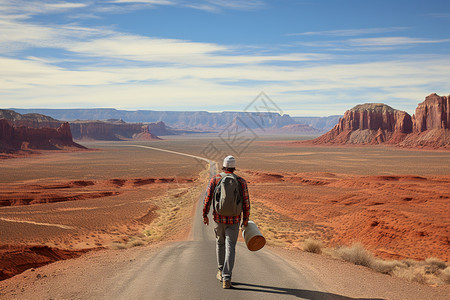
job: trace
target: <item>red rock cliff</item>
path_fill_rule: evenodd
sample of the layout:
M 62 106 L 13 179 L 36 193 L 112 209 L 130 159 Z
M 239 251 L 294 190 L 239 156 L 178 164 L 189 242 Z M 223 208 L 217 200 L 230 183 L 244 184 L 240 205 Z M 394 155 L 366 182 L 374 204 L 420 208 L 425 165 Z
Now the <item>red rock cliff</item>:
M 450 149 L 450 96 L 444 96 L 442 97 L 434 93 L 426 97 L 424 101 L 419 104 L 413 117 L 413 133 L 408 135 L 399 145 L 405 147 L 424 148 L 439 148 Z
M 423 132 L 427 130 L 436 129 L 450 129 L 450 96 L 440 96 L 434 93 L 426 97 L 424 101 L 419 104 L 413 117 L 414 123 L 414 132 Z
M 0 119 L 0 152 L 5 152 L 9 153 L 16 152 L 19 150 L 38 149 L 53 150 L 59 149 L 74 148 L 83 149 L 84 147 L 73 142 L 69 124 L 64 122 L 59 128 L 34 128 L 19 126 L 21 127 L 15 127 L 8 121 L 4 119 Z
M 411 116 L 406 112 L 394 109 L 384 104 L 376 103 L 369 103 L 367 104 L 358 105 L 351 109 L 345 112 L 344 117 L 340 118 L 339 122 L 332 130 L 312 141 L 315 144 L 378 144 L 387 142 L 390 143 L 396 143 L 404 139 L 406 135 L 412 132 L 413 125 Z

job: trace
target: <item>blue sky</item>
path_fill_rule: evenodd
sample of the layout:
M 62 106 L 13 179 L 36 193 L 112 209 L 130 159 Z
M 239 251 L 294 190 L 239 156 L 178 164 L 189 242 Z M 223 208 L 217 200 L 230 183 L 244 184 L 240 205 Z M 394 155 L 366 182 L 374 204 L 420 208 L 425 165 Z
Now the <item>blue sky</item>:
M 284 112 L 296 116 L 321 116 L 341 114 L 358 103 L 381 102 L 413 114 L 416 105 L 431 93 L 450 95 L 450 1 L 384 0 L 311 0 L 247 1 L 197 0 L 193 1 L 173 0 L 44 1 L 0 0 L 0 108 L 80 108 L 103 107 L 124 109 L 183 110 L 242 110 L 263 90 Z

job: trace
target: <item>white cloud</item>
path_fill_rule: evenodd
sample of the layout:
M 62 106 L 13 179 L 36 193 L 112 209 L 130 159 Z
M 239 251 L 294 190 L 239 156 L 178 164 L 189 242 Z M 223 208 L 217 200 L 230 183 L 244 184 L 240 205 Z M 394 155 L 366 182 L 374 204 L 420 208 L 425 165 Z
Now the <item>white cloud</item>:
M 450 18 L 450 13 L 431 13 L 427 15 L 435 18 Z
M 297 33 L 293 33 L 285 34 L 288 36 L 312 36 L 316 35 L 323 36 L 353 36 L 369 34 L 383 33 L 399 31 L 408 29 L 408 27 L 387 27 L 385 28 L 375 28 L 355 29 L 333 30 L 324 31 L 308 32 Z
M 59 13 L 75 9 L 83 8 L 89 6 L 89 3 L 77 2 L 67 2 L 63 1 L 57 2 L 51 2 L 43 0 L 38 1 L 18 0 L 11 1 L 7 0 L 0 0 L 0 15 L 18 15 L 24 17 L 32 15 L 52 13 Z
M 193 3 L 189 3 L 185 2 L 184 6 L 196 9 L 212 12 L 218 12 L 223 9 L 240 10 L 248 11 L 253 10 L 258 10 L 266 7 L 265 1 L 255 0 L 206 0 L 204 1 L 197 1 Z
M 436 40 L 419 38 L 401 37 L 380 37 L 378 38 L 372 38 L 352 39 L 348 40 L 349 44 L 353 46 L 377 46 L 375 47 L 384 46 L 398 46 L 409 45 L 420 44 L 439 43 L 450 42 L 450 39 L 438 39 Z
M 171 5 L 176 4 L 172 1 L 166 0 L 115 0 L 111 1 L 108 2 L 112 3 L 140 3 L 149 4 L 166 5 Z

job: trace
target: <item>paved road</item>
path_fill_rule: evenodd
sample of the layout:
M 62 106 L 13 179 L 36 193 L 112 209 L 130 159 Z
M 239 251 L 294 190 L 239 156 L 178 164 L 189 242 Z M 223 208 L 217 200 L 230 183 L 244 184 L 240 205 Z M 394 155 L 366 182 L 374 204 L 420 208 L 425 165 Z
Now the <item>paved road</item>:
M 236 261 L 232 281 L 234 288 L 229 290 L 222 289 L 221 283 L 215 278 L 217 271 L 213 225 L 207 226 L 203 225 L 201 215 L 203 194 L 195 215 L 190 239 L 187 241 L 177 242 L 157 251 L 145 259 L 116 278 L 113 286 L 108 289 L 105 299 L 244 299 L 352 299 L 343 296 L 332 294 L 322 290 L 319 284 L 312 281 L 282 259 L 265 248 L 257 252 L 250 252 L 242 242 L 238 242 Z M 211 176 L 216 172 L 214 163 L 210 163 Z M 156 147 L 151 150 L 160 150 Z M 169 151 L 176 154 L 183 154 Z

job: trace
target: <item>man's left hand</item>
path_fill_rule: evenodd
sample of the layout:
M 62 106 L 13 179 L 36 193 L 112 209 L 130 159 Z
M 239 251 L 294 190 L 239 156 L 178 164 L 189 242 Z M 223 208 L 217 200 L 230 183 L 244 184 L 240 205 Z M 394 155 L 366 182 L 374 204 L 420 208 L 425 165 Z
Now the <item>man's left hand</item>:
M 203 223 L 208 226 L 209 224 L 209 218 L 208 217 L 204 217 L 203 219 Z

